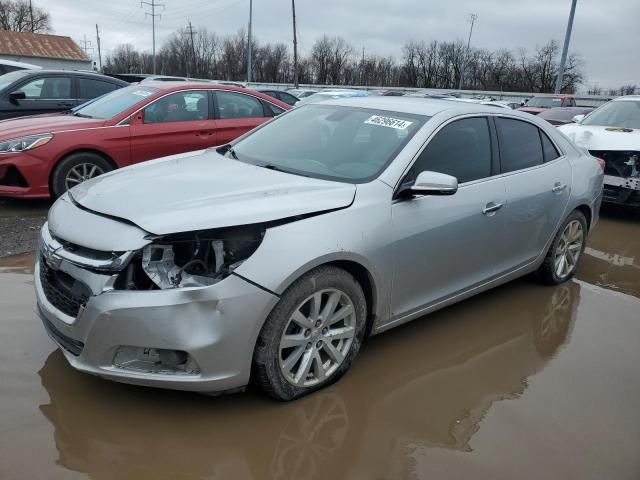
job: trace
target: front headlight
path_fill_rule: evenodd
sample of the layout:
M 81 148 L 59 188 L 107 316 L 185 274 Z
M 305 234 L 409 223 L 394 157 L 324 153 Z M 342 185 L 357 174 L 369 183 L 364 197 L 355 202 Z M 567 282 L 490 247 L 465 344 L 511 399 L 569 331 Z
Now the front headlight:
M 30 150 L 46 144 L 53 138 L 53 134 L 42 134 L 24 137 L 0 142 L 0 153 L 7 153 L 20 152 Z
M 211 285 L 227 277 L 257 249 L 262 240 L 265 230 L 260 226 L 242 226 L 184 234 L 172 235 L 160 239 L 144 248 L 140 259 L 142 270 L 155 285 L 162 289 L 189 287 L 199 287 Z

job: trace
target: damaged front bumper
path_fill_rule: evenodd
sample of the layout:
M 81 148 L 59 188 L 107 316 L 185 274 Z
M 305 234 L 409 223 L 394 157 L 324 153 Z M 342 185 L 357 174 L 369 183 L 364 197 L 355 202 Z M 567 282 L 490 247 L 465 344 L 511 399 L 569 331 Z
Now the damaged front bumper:
M 633 206 L 640 206 L 640 152 L 632 151 L 589 151 L 594 156 L 605 160 L 605 170 L 603 196 L 603 201 L 607 203 L 612 203 Z
M 41 242 L 35 269 L 36 310 L 50 336 L 62 350 L 71 365 L 81 371 L 124 383 L 201 392 L 220 392 L 240 389 L 248 383 L 254 346 L 263 322 L 277 301 L 277 296 L 233 274 L 213 285 L 205 287 L 139 291 L 113 289 L 116 273 L 83 266 L 78 258 L 61 255 L 47 246 L 50 238 Z

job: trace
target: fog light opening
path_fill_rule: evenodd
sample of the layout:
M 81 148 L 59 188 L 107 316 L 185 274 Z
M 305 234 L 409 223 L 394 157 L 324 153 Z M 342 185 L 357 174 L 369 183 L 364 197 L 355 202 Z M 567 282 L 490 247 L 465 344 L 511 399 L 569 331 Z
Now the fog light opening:
M 178 350 L 162 349 L 144 347 L 122 346 L 118 348 L 113 361 L 114 367 L 136 372 L 169 375 L 196 375 L 200 374 L 200 370 L 198 366 L 191 356 L 186 352 Z

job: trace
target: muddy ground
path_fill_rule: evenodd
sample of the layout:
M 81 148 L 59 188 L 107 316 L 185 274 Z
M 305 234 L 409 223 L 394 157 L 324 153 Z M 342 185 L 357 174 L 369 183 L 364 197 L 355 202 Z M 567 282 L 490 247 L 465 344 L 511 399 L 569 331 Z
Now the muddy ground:
M 122 385 L 75 372 L 48 338 L 33 312 L 32 254 L 0 259 L 0 479 L 334 479 L 630 479 L 640 479 L 640 381 L 640 214 L 607 209 L 590 240 L 576 279 L 557 287 L 543 287 L 528 279 L 518 280 L 366 341 L 351 371 L 336 385 L 293 403 L 276 403 L 255 392 L 217 398 Z
M 46 213 L 50 202 L 46 201 L 28 201 L 20 200 L 0 199 L 0 257 L 28 252 L 35 250 L 37 243 L 39 230 L 46 218 Z

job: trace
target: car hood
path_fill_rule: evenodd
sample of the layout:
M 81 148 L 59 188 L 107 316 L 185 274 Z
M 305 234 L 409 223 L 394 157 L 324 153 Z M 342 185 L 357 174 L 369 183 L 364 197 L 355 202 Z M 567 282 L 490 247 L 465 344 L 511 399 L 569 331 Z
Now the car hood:
M 64 130 L 71 130 L 104 126 L 105 120 L 99 119 L 91 119 L 78 117 L 68 114 L 57 114 L 49 114 L 21 117 L 10 119 L 0 121 L 0 140 L 7 140 L 42 133 L 53 133 Z
M 559 127 L 559 130 L 566 135 L 577 144 L 590 150 L 621 150 L 626 151 L 640 150 L 640 129 L 623 129 L 614 127 L 598 126 L 591 126 L 575 124 L 570 124 Z
M 79 185 L 70 191 L 73 200 L 82 207 L 97 213 L 128 220 L 146 231 L 157 235 L 231 226 L 253 224 L 346 207 L 352 203 L 356 189 L 356 185 L 310 178 L 276 171 L 227 158 L 212 150 L 207 150 L 164 158 L 115 171 Z

